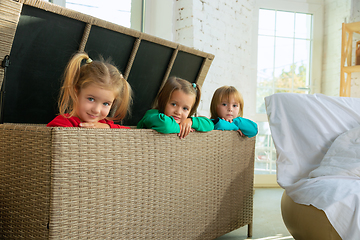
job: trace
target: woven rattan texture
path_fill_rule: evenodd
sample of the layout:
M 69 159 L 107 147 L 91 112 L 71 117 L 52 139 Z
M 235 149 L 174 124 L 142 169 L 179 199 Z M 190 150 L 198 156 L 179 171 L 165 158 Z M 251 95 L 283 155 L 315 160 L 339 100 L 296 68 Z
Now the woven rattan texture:
M 51 144 L 51 130 L 44 127 L 39 128 L 35 126 L 15 125 L 6 124 L 0 126 L 0 219 L 1 239 L 48 239 L 48 234 L 47 223 L 49 220 L 50 198 L 50 184 Z
M 19 21 L 20 13 L 22 5 L 16 2 L 12 1 L 4 0 L 0 0 L 0 37 L 1 41 L 0 42 L 0 61 L 2 61 L 6 55 L 10 55 L 10 51 L 13 41 L 18 21 Z M 0 87 L 3 80 L 4 75 L 4 71 L 2 67 L 0 67 Z
M 174 134 L 163 135 L 152 130 L 53 128 L 6 124 L 1 126 L 0 143 L 2 154 L 0 158 L 1 183 L 0 187 L 1 199 L 1 234 L 4 239 L 26 238 L 31 239 L 212 239 L 252 222 L 254 151 L 255 139 L 242 138 L 235 132 L 214 131 L 207 133 L 193 133 L 181 140 Z

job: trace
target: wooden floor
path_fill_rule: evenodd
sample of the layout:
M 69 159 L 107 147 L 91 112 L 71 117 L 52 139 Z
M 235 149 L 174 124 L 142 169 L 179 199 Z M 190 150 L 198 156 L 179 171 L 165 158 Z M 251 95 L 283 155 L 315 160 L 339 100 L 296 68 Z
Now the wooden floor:
M 215 240 L 240 240 L 247 239 L 270 240 L 294 240 L 287 230 L 283 222 L 281 215 L 280 203 L 282 195 L 284 190 L 281 188 L 255 188 L 254 201 L 254 213 L 253 234 L 252 238 L 247 238 L 247 226 L 243 227 L 225 235 L 218 238 Z

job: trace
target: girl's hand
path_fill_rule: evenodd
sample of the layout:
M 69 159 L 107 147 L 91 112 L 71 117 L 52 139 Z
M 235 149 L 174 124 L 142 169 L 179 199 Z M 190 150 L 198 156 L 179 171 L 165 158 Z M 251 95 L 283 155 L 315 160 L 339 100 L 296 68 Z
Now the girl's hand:
M 195 130 L 191 128 L 192 124 L 192 119 L 190 118 L 188 118 L 182 122 L 179 123 L 180 129 L 180 133 L 178 135 L 180 138 L 181 139 L 186 137 L 189 133 L 189 132 L 193 132 Z
M 109 128 L 111 127 L 107 124 L 105 123 L 93 122 L 95 123 L 86 122 L 82 122 L 78 125 L 81 127 L 86 128 Z
M 222 118 L 222 120 L 229 121 L 227 122 L 232 123 L 233 121 L 233 119 L 228 119 Z
M 240 136 L 245 136 L 242 132 L 241 130 L 237 130 L 238 133 L 239 131 Z

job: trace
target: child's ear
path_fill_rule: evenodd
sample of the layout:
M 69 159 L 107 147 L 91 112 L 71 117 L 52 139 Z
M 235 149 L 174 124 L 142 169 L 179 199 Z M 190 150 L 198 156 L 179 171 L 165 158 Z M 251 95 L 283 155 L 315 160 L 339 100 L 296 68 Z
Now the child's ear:
M 76 95 L 78 95 L 80 92 L 79 88 L 77 87 L 74 88 L 75 90 Z

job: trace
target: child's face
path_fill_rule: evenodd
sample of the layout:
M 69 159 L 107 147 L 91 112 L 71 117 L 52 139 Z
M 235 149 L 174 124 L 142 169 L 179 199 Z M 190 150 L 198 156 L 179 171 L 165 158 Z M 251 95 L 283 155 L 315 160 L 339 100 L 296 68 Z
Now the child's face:
M 224 119 L 227 121 L 232 120 L 238 117 L 240 104 L 238 103 L 240 102 L 236 102 L 233 97 L 229 97 L 229 99 L 223 99 L 217 106 L 217 113 L 219 117 L 220 118 Z
M 183 122 L 188 117 L 192 107 L 195 101 L 195 96 L 191 94 L 187 94 L 180 90 L 174 90 L 168 102 L 165 107 L 164 113 L 166 116 L 173 117 L 176 122 L 179 123 Z
M 110 90 L 103 89 L 96 85 L 92 84 L 85 88 L 81 89 L 80 93 L 78 93 L 78 103 L 76 107 L 76 116 L 83 122 L 97 122 L 103 119 L 108 115 L 115 97 L 114 92 Z

